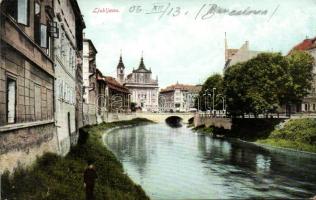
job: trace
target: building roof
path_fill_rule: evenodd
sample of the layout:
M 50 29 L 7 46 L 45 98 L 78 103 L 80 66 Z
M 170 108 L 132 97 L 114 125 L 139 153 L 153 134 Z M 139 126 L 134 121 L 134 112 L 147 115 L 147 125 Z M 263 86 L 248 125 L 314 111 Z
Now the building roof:
M 138 68 L 139 69 L 133 70 L 133 73 L 136 73 L 134 72 L 139 73 L 152 73 L 150 69 L 148 69 L 150 70 L 146 69 L 146 67 L 143 60 L 143 55 L 141 58 L 140 64 Z
M 125 69 L 125 67 L 122 59 L 122 55 L 120 55 L 119 63 L 118 64 L 117 68 L 121 68 Z
M 301 42 L 295 46 L 290 50 L 288 54 L 290 54 L 294 51 L 305 51 L 311 49 L 316 48 L 316 37 L 310 39 L 309 38 L 305 39 Z
M 128 89 L 129 88 L 127 88 L 122 85 L 117 81 L 116 80 L 116 79 L 110 76 L 98 76 L 98 80 L 101 81 L 105 81 L 108 87 L 114 90 L 125 93 L 130 93 Z
M 171 85 L 165 88 L 166 89 L 161 89 L 160 93 L 162 93 L 171 92 L 177 89 L 179 89 L 184 91 L 188 91 L 196 93 L 200 92 L 200 91 L 202 87 L 201 85 L 195 85 L 181 84 L 177 83 L 172 85 Z
M 225 52 L 225 61 L 224 70 L 225 70 L 231 66 L 241 62 L 244 62 L 253 58 L 257 56 L 258 54 L 263 53 L 265 52 L 261 51 L 254 51 L 249 49 L 249 42 L 247 41 L 238 49 L 226 49 Z
M 89 44 L 93 49 L 95 53 L 98 53 L 96 48 L 95 47 L 93 43 L 90 39 L 84 38 L 83 40 L 84 42 L 88 42 Z

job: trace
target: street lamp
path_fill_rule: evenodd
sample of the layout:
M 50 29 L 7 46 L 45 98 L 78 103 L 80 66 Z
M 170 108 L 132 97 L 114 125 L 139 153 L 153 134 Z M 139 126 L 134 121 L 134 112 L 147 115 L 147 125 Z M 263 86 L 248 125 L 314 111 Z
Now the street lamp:
M 204 103 L 205 111 L 206 113 L 207 107 L 207 99 L 206 101 L 207 95 L 207 91 L 210 89 L 206 89 L 204 94 L 202 95 L 206 97 L 204 97 L 205 105 Z
M 207 95 L 211 97 L 210 98 L 213 96 L 210 94 Z
M 213 91 L 213 107 L 212 112 L 214 116 L 214 107 L 215 109 L 214 104 L 214 100 L 215 94 L 214 93 L 216 89 L 214 86 Z
M 222 98 L 223 106 L 223 114 L 225 110 L 225 97 L 221 94 L 219 94 L 216 96 Z
M 200 108 L 199 110 L 200 106 L 200 101 L 199 96 L 200 95 L 196 96 L 198 103 L 197 107 L 198 105 L 198 110 L 197 108 L 198 112 L 199 113 Z

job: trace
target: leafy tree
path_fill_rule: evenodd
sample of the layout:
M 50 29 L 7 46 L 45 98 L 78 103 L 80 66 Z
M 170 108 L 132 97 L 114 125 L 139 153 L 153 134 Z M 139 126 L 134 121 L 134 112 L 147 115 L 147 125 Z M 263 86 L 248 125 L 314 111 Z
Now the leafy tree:
M 233 115 L 243 115 L 249 113 L 256 115 L 264 113 L 275 112 L 278 106 L 290 103 L 299 103 L 303 97 L 307 95 L 310 88 L 312 77 L 312 72 L 313 58 L 307 54 L 302 52 L 295 52 L 286 58 L 279 53 L 264 53 L 260 54 L 256 57 L 249 60 L 247 62 L 239 63 L 227 69 L 224 75 L 224 92 L 227 98 L 228 111 Z
M 224 81 L 225 89 L 225 93 L 228 98 L 228 110 L 234 115 L 242 115 L 246 113 L 251 113 L 255 115 L 270 112 L 276 110 L 278 103 L 278 94 L 279 86 L 287 82 L 286 69 L 286 61 L 282 55 L 278 53 L 264 53 L 246 62 L 237 64 L 226 71 Z
M 214 92 L 216 98 L 214 100 L 215 109 L 222 109 L 222 102 L 221 98 L 218 98 L 218 94 L 223 94 L 223 77 L 219 74 L 214 74 L 207 78 L 207 80 L 203 83 L 202 88 L 198 96 L 201 110 L 208 110 L 212 108 L 212 102 L 213 88 L 217 88 L 216 89 Z M 198 107 L 197 105 L 198 101 L 196 101 L 196 108 Z
M 230 113 L 235 116 L 238 115 L 243 115 L 243 113 L 247 113 L 248 104 L 247 104 L 245 96 L 246 92 L 246 90 L 244 86 L 246 84 L 244 81 L 245 78 L 242 72 L 245 70 L 245 64 L 243 63 L 239 63 L 230 67 L 225 71 L 223 84 L 224 86 L 224 92 L 226 96 L 226 100 L 227 108 Z
M 305 52 L 301 51 L 294 51 L 288 56 L 286 58 L 288 62 L 288 69 L 289 81 L 285 84 L 284 90 L 280 91 L 279 97 L 281 105 L 290 104 L 299 104 L 302 100 L 310 91 L 313 78 L 312 72 L 314 61 L 313 57 L 309 54 Z

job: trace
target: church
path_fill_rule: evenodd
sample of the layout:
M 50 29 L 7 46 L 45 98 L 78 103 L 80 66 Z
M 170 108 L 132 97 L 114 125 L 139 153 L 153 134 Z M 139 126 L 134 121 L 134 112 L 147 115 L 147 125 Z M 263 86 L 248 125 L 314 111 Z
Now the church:
M 136 107 L 141 108 L 142 111 L 149 111 L 154 112 L 158 111 L 158 96 L 159 90 L 158 81 L 158 77 L 155 79 L 152 78 L 152 74 L 151 69 L 147 69 L 144 63 L 143 54 L 141 57 L 140 63 L 137 69 L 133 69 L 132 73 L 128 74 L 125 78 L 125 66 L 123 62 L 122 55 L 121 53 L 117 67 L 117 78 L 118 82 L 128 88 L 131 94 L 131 102 L 136 103 Z

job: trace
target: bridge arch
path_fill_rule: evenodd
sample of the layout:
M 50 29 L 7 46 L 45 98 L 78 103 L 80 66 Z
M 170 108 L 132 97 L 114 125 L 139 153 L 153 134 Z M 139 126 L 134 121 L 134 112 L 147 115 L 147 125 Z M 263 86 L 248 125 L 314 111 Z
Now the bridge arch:
M 179 116 L 170 116 L 166 118 L 165 121 L 169 126 L 174 127 L 181 127 L 182 125 L 182 123 L 180 123 L 184 120 Z
M 140 118 L 146 118 L 155 122 L 165 122 L 167 118 L 172 117 L 177 117 L 181 118 L 183 123 L 188 123 L 189 119 L 193 117 L 194 117 L 194 113 L 156 113 L 145 112 L 141 113 L 136 113 L 136 116 Z

